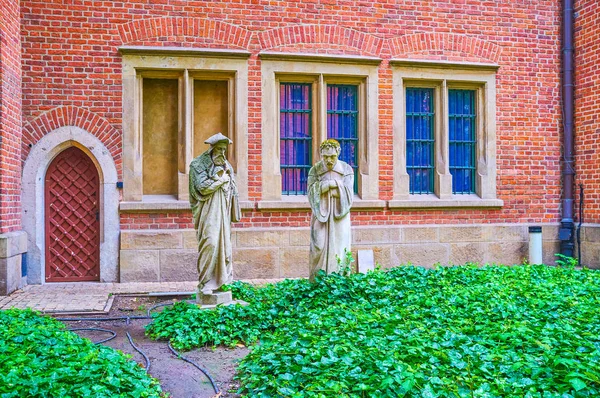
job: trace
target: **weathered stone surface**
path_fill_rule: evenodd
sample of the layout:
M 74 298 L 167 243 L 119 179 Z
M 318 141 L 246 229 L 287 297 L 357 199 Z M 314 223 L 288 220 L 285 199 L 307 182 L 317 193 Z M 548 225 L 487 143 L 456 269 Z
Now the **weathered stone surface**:
M 289 242 L 291 246 L 304 246 L 309 247 L 310 243 L 310 229 L 294 229 L 289 231 Z
M 18 231 L 0 234 L 0 258 L 7 258 L 19 255 L 27 251 L 27 233 L 24 231 Z
M 542 225 L 542 239 L 545 240 L 553 241 L 558 239 L 558 235 L 560 226 L 558 225 L 544 225 L 546 224 Z
M 197 263 L 198 254 L 195 249 L 182 249 L 178 250 L 160 250 L 160 282 L 166 282 L 193 281 L 198 281 Z
M 159 250 L 120 250 L 120 282 L 159 282 Z
M 187 230 L 182 230 L 183 248 L 186 249 L 198 249 L 198 242 L 196 236 L 196 231 L 193 229 L 185 229 Z
M 278 278 L 280 274 L 279 269 L 278 253 L 279 249 L 249 248 L 238 248 L 234 252 L 233 271 L 235 279 L 269 279 Z
M 453 226 L 451 227 L 440 227 L 440 242 L 479 242 L 483 240 L 483 228 L 480 226 Z
M 583 241 L 600 243 L 600 227 L 594 226 L 586 226 L 582 228 L 582 239 Z
M 600 243 L 586 243 L 582 245 L 582 249 L 581 264 L 594 269 L 600 269 Z
M 405 264 L 409 263 L 416 265 L 429 267 L 439 263 L 443 265 L 447 264 L 449 259 L 449 245 L 437 243 L 425 243 L 423 244 L 407 244 L 395 246 L 395 253 L 400 263 Z
M 231 303 L 233 300 L 231 291 L 221 292 L 214 292 L 211 294 L 204 294 L 201 292 L 197 291 L 196 300 L 197 303 L 203 305 L 217 305 Z
M 528 242 L 497 242 L 488 244 L 485 257 L 485 263 L 494 264 L 502 264 L 507 265 L 522 264 L 527 257 L 528 247 Z
M 175 249 L 183 247 L 183 233 L 179 230 L 146 230 L 142 231 L 136 230 L 126 230 L 121 232 L 121 250 L 132 250 L 155 249 Z
M 280 250 L 280 277 L 285 278 L 305 278 L 309 276 L 309 246 L 305 247 L 294 247 L 284 248 Z
M 243 248 L 244 247 L 251 247 L 255 248 L 262 247 L 284 247 L 288 245 L 289 239 L 287 230 L 281 229 L 283 230 L 274 230 L 270 231 L 258 230 L 243 230 L 237 231 L 237 247 Z
M 0 258 L 0 296 L 5 296 L 15 291 L 21 287 L 21 275 L 22 257 L 20 254 L 7 258 Z
M 475 263 L 480 265 L 484 265 L 485 252 L 485 248 L 486 244 L 477 242 L 475 243 L 454 243 L 450 244 L 450 253 L 449 264 L 456 265 L 463 265 L 467 263 Z
M 542 260 L 544 264 L 549 265 L 555 265 L 557 258 L 555 254 L 560 252 L 560 241 L 556 240 L 557 241 L 542 241 Z
M 393 226 L 388 227 L 356 227 L 352 229 L 352 242 L 358 244 L 370 244 L 393 243 L 400 243 L 401 229 Z
M 439 227 L 432 226 L 434 227 L 409 227 L 403 228 L 402 235 L 402 242 L 407 243 L 414 243 L 435 242 L 439 242 Z
M 498 241 L 502 242 L 511 241 L 528 241 L 528 231 L 527 226 L 521 225 L 503 226 L 499 226 L 491 225 L 489 226 L 483 226 L 483 233 L 484 241 Z

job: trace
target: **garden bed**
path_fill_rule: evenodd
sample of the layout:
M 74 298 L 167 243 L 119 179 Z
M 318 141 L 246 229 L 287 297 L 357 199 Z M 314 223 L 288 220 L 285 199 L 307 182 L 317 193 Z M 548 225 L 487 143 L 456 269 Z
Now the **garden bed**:
M 240 393 L 252 396 L 328 396 L 485 397 L 595 397 L 600 395 L 600 272 L 583 269 L 524 265 L 512 267 L 495 266 L 483 267 L 468 266 L 432 269 L 404 267 L 344 277 L 339 275 L 321 276 L 314 285 L 304 280 L 289 280 L 263 288 L 237 283 L 232 284 L 233 295 L 251 304 L 247 306 L 220 307 L 213 311 L 203 311 L 188 303 L 179 303 L 163 311 L 148 327 L 148 334 L 153 338 L 170 340 L 173 346 L 182 350 L 214 345 L 254 345 L 239 367 Z

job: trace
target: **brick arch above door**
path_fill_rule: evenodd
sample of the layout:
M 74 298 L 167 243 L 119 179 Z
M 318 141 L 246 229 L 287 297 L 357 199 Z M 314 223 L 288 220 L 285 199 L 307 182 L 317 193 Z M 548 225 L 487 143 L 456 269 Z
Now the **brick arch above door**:
M 28 283 L 33 284 L 43 283 L 45 276 L 45 239 L 44 216 L 44 179 L 47 169 L 54 158 L 65 149 L 75 146 L 82 150 L 92 160 L 98 171 L 100 182 L 100 198 L 102 205 L 100 212 L 100 282 L 118 282 L 118 258 L 119 218 L 118 214 L 119 196 L 116 186 L 117 180 L 117 171 L 113 157 L 100 140 L 82 128 L 73 126 L 64 126 L 55 129 L 42 137 L 31 149 L 25 163 L 23 171 L 22 197 L 23 209 L 23 226 L 28 235 L 29 250 L 27 254 L 28 274 Z

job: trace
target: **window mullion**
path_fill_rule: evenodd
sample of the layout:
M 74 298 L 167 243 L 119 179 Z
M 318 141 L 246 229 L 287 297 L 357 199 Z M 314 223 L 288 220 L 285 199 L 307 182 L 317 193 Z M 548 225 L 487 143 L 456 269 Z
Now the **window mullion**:
M 438 96 L 440 104 L 439 111 L 437 115 L 436 144 L 436 179 L 436 194 L 441 199 L 448 199 L 452 197 L 452 177 L 449 168 L 449 125 L 448 116 L 449 112 L 448 89 L 447 81 L 443 80 L 437 91 L 440 92 Z
M 313 138 L 314 153 L 315 157 L 313 158 L 315 163 L 320 160 L 320 154 L 319 147 L 322 142 L 327 139 L 327 84 L 323 75 L 319 75 L 318 83 L 316 88 L 317 94 L 315 97 L 316 121 L 316 132 L 318 132 Z
M 193 159 L 193 120 L 192 118 L 194 106 L 193 101 L 193 79 L 190 78 L 187 68 L 183 74 L 183 79 L 182 89 L 180 94 L 182 111 L 183 115 L 180 115 L 180 121 L 184 126 L 180 126 L 179 143 L 180 152 L 178 155 L 180 162 L 179 169 L 178 200 L 189 200 L 189 183 L 188 179 L 189 169 L 189 165 Z

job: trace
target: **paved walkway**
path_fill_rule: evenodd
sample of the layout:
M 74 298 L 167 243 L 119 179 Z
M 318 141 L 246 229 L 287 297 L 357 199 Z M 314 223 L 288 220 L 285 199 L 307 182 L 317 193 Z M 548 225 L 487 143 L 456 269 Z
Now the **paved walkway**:
M 77 283 L 49 283 L 41 285 L 30 285 L 7 296 L 0 296 L 0 309 L 19 308 L 30 308 L 47 313 L 103 313 L 109 311 L 113 301 L 113 296 L 119 294 L 147 294 L 154 295 L 179 293 L 188 294 L 195 292 L 197 282 L 169 282 L 135 283 L 110 283 L 81 282 Z M 279 281 L 262 279 L 247 281 L 259 285 Z

